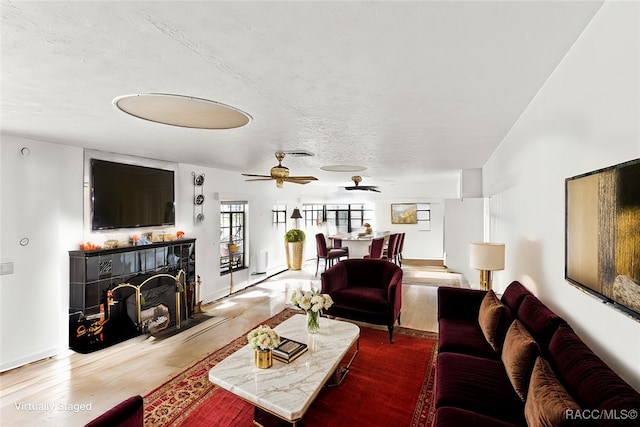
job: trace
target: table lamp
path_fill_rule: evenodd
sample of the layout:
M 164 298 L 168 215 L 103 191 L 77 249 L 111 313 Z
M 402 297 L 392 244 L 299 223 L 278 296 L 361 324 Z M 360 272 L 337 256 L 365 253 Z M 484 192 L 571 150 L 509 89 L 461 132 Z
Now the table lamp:
M 505 266 L 505 244 L 501 243 L 479 242 L 470 243 L 470 266 L 475 269 L 480 270 L 480 288 L 483 290 L 491 290 L 492 286 L 492 271 L 503 270 Z

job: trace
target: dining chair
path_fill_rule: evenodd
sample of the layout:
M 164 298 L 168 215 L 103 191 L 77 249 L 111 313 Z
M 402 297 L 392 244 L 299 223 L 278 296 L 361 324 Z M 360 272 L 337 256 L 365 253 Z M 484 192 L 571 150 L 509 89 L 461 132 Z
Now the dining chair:
M 348 250 L 344 248 L 336 248 L 328 249 L 325 237 L 323 233 L 319 233 L 315 235 L 316 239 L 317 257 L 316 271 L 315 275 L 317 276 L 319 267 L 319 260 L 322 258 L 325 262 L 325 271 L 329 267 L 333 265 L 336 258 L 338 261 L 343 257 L 349 258 Z
M 362 258 L 381 259 L 383 255 L 384 243 L 384 237 L 378 238 L 373 238 L 369 249 L 369 253 Z
M 404 233 L 400 233 L 397 244 L 396 245 L 396 249 L 395 260 L 397 265 L 402 266 L 402 254 L 404 243 L 404 241 L 406 233 L 402 232 Z
M 391 262 L 395 262 L 395 257 L 399 234 L 398 233 L 394 233 L 389 236 L 386 252 L 383 256 L 383 259 L 385 259 Z

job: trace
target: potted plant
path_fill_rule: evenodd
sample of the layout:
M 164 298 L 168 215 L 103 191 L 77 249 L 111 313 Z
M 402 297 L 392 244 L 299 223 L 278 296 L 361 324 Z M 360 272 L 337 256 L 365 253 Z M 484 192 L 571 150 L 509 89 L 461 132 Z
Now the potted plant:
M 302 270 L 304 244 L 306 236 L 303 230 L 297 229 L 291 229 L 285 233 L 284 237 L 287 262 L 288 268 L 291 270 Z

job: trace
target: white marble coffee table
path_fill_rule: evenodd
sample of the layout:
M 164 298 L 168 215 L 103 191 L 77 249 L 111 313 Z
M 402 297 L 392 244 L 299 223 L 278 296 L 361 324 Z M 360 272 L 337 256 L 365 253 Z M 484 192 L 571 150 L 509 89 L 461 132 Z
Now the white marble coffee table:
M 358 350 L 360 328 L 356 324 L 320 317 L 320 332 L 314 335 L 306 333 L 306 314 L 296 314 L 279 325 L 274 329 L 282 336 L 305 343 L 309 346 L 308 351 L 292 362 L 287 364 L 274 359 L 272 368 L 260 369 L 254 366 L 254 352 L 248 344 L 243 347 L 213 367 L 209 373 L 209 381 L 247 401 L 255 406 L 295 425 L 303 416 L 324 385 L 333 377 L 339 383 L 346 373 Z M 341 368 L 340 363 L 349 350 L 355 343 L 356 351 L 346 367 Z

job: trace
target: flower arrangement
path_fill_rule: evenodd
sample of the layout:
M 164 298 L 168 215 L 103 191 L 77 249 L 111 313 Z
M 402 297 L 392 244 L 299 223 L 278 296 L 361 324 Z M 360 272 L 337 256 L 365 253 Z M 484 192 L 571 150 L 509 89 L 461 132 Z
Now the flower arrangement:
M 247 340 L 250 345 L 254 350 L 259 351 L 271 350 L 277 347 L 280 343 L 280 338 L 277 332 L 267 325 L 261 325 L 250 332 L 247 336 Z
M 333 302 L 329 294 L 322 294 L 313 288 L 309 291 L 303 291 L 300 289 L 293 291 L 291 298 L 291 303 L 295 306 L 307 311 L 319 312 L 332 306 Z
M 330 307 L 334 304 L 329 294 L 322 294 L 313 288 L 309 291 L 303 291 L 299 289 L 293 292 L 290 300 L 293 305 L 302 309 L 307 313 L 307 328 L 309 333 L 317 333 L 319 330 L 319 316 L 321 311 Z

